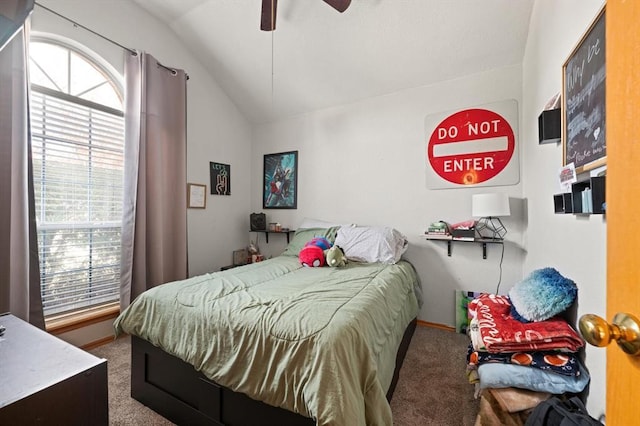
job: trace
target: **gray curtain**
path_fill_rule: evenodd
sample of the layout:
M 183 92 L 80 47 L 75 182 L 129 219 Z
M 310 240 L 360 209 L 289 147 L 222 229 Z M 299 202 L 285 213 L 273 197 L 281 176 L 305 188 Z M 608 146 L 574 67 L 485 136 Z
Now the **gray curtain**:
M 0 313 L 8 312 L 43 329 L 44 325 L 40 288 L 40 276 L 37 241 L 31 148 L 28 95 L 28 22 L 22 31 L 15 36 L 0 52 Z
M 122 239 L 121 309 L 127 307 L 140 293 L 154 286 L 187 277 L 186 166 L 186 75 L 183 70 L 168 70 L 149 54 L 140 52 L 136 55 L 125 53 L 125 178 Z

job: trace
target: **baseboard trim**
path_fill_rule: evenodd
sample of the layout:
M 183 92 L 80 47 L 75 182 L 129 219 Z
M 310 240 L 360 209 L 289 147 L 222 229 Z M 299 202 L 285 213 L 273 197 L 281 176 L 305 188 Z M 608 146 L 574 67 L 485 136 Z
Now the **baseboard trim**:
M 455 332 L 455 327 L 448 326 L 443 324 L 429 322 L 417 319 L 417 325 L 423 327 L 428 327 L 440 329 L 442 330 Z
M 109 343 L 111 343 L 117 339 L 116 337 L 112 335 L 113 336 L 108 336 L 103 338 L 86 344 L 81 346 L 81 349 L 88 351 Z

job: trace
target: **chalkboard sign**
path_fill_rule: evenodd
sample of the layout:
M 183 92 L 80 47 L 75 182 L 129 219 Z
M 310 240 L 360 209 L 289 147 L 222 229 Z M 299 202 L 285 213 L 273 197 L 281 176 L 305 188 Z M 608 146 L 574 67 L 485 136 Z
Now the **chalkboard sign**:
M 604 165 L 606 160 L 605 69 L 605 12 L 604 7 L 598 15 L 569 57 L 563 66 L 563 166 L 573 162 L 578 173 Z

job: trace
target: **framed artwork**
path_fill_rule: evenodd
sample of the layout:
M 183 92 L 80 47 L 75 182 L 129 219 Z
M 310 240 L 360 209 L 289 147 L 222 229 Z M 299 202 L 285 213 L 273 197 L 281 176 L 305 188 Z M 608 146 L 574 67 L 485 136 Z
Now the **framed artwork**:
M 297 209 L 297 193 L 298 151 L 291 151 L 264 155 L 263 180 L 263 209 Z
M 606 126 L 605 103 L 605 79 L 606 75 L 605 58 L 605 9 L 604 6 L 563 65 L 562 124 L 563 166 L 573 163 L 578 174 L 601 166 L 606 163 Z
M 248 256 L 248 254 L 247 249 L 241 249 L 233 251 L 233 264 L 234 266 L 243 265 L 247 264 Z
M 216 195 L 231 195 L 230 178 L 230 165 L 226 164 L 218 163 L 214 162 L 210 162 L 210 180 L 211 194 Z
M 187 183 L 187 208 L 206 208 L 206 185 L 197 184 L 191 183 Z

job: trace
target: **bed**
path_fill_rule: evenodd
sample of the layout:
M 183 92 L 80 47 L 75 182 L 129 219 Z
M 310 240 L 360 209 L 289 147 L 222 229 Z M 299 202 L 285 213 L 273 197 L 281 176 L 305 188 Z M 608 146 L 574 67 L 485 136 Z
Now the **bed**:
M 116 334 L 127 333 L 132 336 L 132 396 L 174 422 L 182 424 L 237 425 L 271 424 L 289 425 L 392 425 L 389 403 L 416 321 L 419 304 L 419 284 L 414 268 L 407 261 L 383 262 L 350 262 L 342 268 L 302 267 L 296 255 L 303 243 L 314 236 L 335 237 L 336 228 L 297 231 L 283 255 L 258 263 L 161 285 L 141 294 L 115 321 Z

